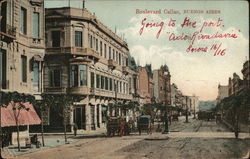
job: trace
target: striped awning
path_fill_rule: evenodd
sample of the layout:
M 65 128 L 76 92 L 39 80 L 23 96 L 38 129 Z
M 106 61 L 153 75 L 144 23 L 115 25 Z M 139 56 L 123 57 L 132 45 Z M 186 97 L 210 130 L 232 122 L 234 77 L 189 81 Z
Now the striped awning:
M 41 120 L 37 114 L 32 104 L 28 103 L 22 103 L 25 107 L 27 109 L 21 109 L 20 112 L 18 119 L 18 122 L 20 126 L 23 125 L 37 125 L 41 123 Z M 16 126 L 16 124 L 14 114 L 13 106 L 10 104 L 6 107 L 2 107 L 1 110 L 1 126 L 3 127 Z M 18 107 L 18 103 L 17 104 L 16 102 L 15 107 Z M 16 110 L 16 113 L 18 113 L 18 110 Z

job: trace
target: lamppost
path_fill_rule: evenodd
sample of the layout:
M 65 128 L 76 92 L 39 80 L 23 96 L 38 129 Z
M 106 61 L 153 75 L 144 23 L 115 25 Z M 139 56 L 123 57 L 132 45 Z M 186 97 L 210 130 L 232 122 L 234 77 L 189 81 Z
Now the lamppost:
M 184 96 L 186 97 L 186 119 L 185 123 L 188 123 L 188 96 Z
M 194 98 L 194 117 L 192 118 L 196 119 L 196 103 Z
M 165 123 L 164 132 L 163 130 L 162 134 L 168 134 L 169 132 L 168 122 L 167 107 L 167 84 L 166 86 L 168 72 L 164 72 L 165 77 L 164 77 L 165 91 L 165 108 L 164 119 Z

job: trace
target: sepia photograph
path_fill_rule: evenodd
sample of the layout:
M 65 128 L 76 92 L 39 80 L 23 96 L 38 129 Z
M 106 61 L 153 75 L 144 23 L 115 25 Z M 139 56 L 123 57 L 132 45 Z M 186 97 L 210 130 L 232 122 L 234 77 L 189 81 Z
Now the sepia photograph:
M 197 1 L 189 0 L 38 0 L 0 0 L 0 159 L 138 159 L 250 159 L 250 109 L 249 28 L 249 2 L 245 0 L 203 0 Z

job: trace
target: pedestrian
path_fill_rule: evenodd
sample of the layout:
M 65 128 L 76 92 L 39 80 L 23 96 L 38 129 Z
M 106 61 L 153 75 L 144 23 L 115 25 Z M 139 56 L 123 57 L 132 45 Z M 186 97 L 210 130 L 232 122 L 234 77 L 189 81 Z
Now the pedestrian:
M 74 136 L 78 135 L 77 134 L 77 130 L 78 128 L 76 123 L 75 122 L 73 127 L 74 131 Z
M 119 125 L 119 130 L 120 136 L 123 136 L 125 132 L 125 126 L 126 122 L 125 119 L 121 119 Z

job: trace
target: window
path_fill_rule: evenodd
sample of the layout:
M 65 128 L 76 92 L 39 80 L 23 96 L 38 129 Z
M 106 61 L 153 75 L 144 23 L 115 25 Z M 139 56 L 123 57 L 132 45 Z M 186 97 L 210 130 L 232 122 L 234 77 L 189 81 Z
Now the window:
M 113 83 L 113 79 L 111 77 L 109 80 L 109 89 L 111 92 L 113 88 L 112 87 Z
M 119 60 L 118 62 L 119 59 L 119 53 L 117 51 L 116 56 L 116 60 L 118 64 Z
M 33 69 L 32 67 L 33 73 L 33 90 L 38 91 L 39 91 L 39 62 L 35 61 L 33 61 L 33 67 L 32 65 Z
M 122 82 L 120 80 L 119 84 L 120 82 L 120 92 L 122 92 Z
M 104 46 L 104 57 L 107 58 L 107 47 L 105 43 Z
M 53 87 L 61 87 L 61 70 L 59 69 L 55 69 L 51 71 L 50 74 L 50 86 Z
M 90 35 L 90 48 L 93 48 L 93 43 L 92 39 L 93 39 L 92 35 Z
M 79 65 L 80 79 L 80 86 L 87 85 L 87 69 L 86 65 Z
M 108 81 L 108 77 L 105 77 L 105 90 L 108 90 L 108 86 L 109 82 Z
M 98 53 L 98 39 L 96 39 L 96 50 Z
M 94 80 L 95 76 L 94 72 L 91 72 L 91 88 L 95 88 L 94 87 L 95 82 L 94 84 L 95 80 L 95 78 Z
M 111 47 L 109 47 L 109 59 L 112 59 L 111 54 Z
M 102 41 L 100 41 L 100 53 L 101 57 L 103 54 L 103 50 Z
M 52 31 L 52 47 L 60 47 L 60 31 Z
M 71 78 L 70 85 L 73 86 L 78 86 L 78 69 L 77 65 L 72 65 L 71 68 Z
M 78 47 L 82 47 L 82 32 L 80 31 L 75 31 L 75 46 Z
M 92 39 L 93 43 L 92 41 L 93 45 L 92 47 L 94 50 L 95 46 L 95 40 L 96 42 L 94 35 Z
M 20 16 L 20 33 L 25 34 L 27 34 L 27 10 L 25 8 L 21 7 Z
M 113 48 L 113 59 L 115 59 L 115 50 Z
M 119 52 L 119 57 L 118 62 L 120 66 L 121 64 L 121 54 Z
M 116 51 L 115 58 L 116 62 L 118 58 L 117 59 L 118 52 Z
M 33 19 L 32 17 L 33 25 L 33 37 L 38 38 L 40 35 L 40 31 L 39 24 L 40 26 L 39 21 L 40 23 L 39 13 L 35 12 L 33 12 Z
M 96 77 L 96 87 L 99 88 L 100 88 L 100 75 L 97 74 Z
M 101 89 L 104 89 L 104 78 L 105 77 L 101 76 Z
M 70 85 L 75 87 L 80 86 L 87 85 L 87 75 L 86 73 L 87 69 L 86 65 L 71 65 L 71 72 Z
M 124 81 L 123 86 L 123 93 L 126 93 L 126 83 Z
M 2 82 L 2 87 L 0 86 L 2 89 L 7 89 L 7 64 L 6 51 L 4 50 L 0 50 L 0 79 Z
M 27 57 L 22 55 L 21 58 L 21 70 L 22 82 L 27 82 Z

